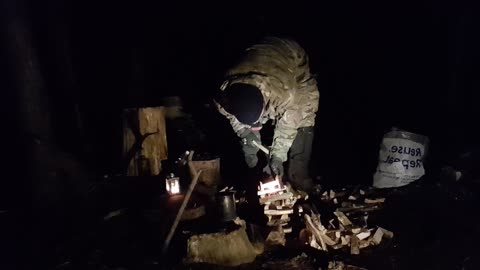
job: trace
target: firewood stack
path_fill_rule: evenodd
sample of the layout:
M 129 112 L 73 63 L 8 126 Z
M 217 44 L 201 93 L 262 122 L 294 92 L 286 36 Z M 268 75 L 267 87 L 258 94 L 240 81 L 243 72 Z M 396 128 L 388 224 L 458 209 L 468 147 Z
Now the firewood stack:
M 284 233 L 291 233 L 292 229 L 289 223 L 291 219 L 290 217 L 294 212 L 294 206 L 297 200 L 303 195 L 295 191 L 287 184 L 283 185 L 280 180 L 276 179 L 266 183 L 260 182 L 258 194 L 260 204 L 264 205 L 264 212 L 268 219 L 267 226 L 274 227 L 281 227 Z

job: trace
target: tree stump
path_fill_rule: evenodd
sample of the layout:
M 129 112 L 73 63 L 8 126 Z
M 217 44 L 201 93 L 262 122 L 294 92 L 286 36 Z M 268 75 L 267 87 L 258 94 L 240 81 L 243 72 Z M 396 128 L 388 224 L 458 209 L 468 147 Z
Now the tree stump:
M 123 117 L 123 149 L 126 171 L 127 176 L 150 176 L 159 175 L 161 171 L 161 161 L 167 159 L 167 146 L 165 120 L 165 107 L 147 107 L 145 108 L 139 108 L 125 109 Z

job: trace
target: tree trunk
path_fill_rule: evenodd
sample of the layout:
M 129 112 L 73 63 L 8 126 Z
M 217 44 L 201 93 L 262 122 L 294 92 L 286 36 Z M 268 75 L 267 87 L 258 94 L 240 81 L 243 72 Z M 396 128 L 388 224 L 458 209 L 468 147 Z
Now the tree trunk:
M 126 173 L 129 176 L 147 175 L 151 176 L 160 174 L 161 170 L 161 161 L 167 159 L 167 147 L 165 121 L 165 112 L 164 107 L 149 107 L 145 108 L 125 109 L 123 119 L 124 124 L 123 133 L 123 150 L 125 163 Z
M 11 104 L 18 109 L 21 131 L 46 139 L 51 139 L 52 135 L 51 122 L 51 113 L 49 109 L 49 105 L 48 94 L 46 93 L 45 84 L 39 68 L 38 59 L 33 45 L 32 36 L 29 23 L 25 16 L 26 16 L 25 6 L 19 1 L 10 0 L 3 3 L 2 9 L 5 22 L 5 30 L 7 45 L 7 53 L 9 57 L 8 61 L 12 71 L 14 87 L 16 91 L 15 104 Z

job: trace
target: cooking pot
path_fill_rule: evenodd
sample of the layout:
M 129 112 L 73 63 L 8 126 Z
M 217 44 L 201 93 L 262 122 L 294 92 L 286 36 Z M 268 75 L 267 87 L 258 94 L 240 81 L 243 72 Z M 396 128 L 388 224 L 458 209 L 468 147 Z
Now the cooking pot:
M 224 192 L 220 192 L 216 193 L 215 198 L 215 204 L 216 212 L 215 210 L 216 217 L 219 221 L 224 222 L 230 221 L 236 218 L 237 217 L 235 199 L 235 192 L 233 191 L 222 191 Z

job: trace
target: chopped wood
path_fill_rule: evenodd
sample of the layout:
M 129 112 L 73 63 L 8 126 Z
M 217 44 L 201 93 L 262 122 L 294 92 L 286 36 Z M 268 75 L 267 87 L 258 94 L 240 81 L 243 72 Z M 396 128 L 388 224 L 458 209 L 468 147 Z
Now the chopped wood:
M 379 245 L 380 244 L 384 234 L 382 229 L 379 227 L 374 234 L 372 238 L 372 241 L 377 245 Z
M 351 245 L 351 248 L 350 252 L 352 255 L 356 255 L 360 254 L 359 247 L 359 240 L 356 236 L 352 236 L 350 241 Z
M 360 240 L 359 244 L 359 248 L 362 249 L 368 247 L 370 245 L 370 241 L 364 240 Z
M 367 238 L 371 235 L 370 231 L 367 231 L 359 233 L 355 236 L 360 240 L 363 240 Z
M 324 234 L 329 238 L 334 242 L 336 242 L 331 239 L 335 239 L 337 238 L 336 236 L 336 232 L 334 231 L 328 231 Z
M 385 198 L 370 199 L 366 198 L 365 198 L 364 202 L 368 204 L 384 203 L 385 202 Z
M 264 204 L 268 202 L 271 202 L 280 200 L 284 200 L 292 197 L 294 195 L 290 192 L 285 192 L 287 193 L 280 194 L 264 197 L 259 199 L 260 204 Z
M 318 242 L 319 240 L 321 245 L 321 250 L 327 251 L 327 248 L 325 243 L 322 237 L 321 238 L 321 233 L 317 227 L 313 224 L 311 217 L 307 214 L 305 214 L 305 219 L 307 227 L 311 232 Z
M 264 210 L 264 214 L 269 215 L 283 215 L 287 214 L 285 215 L 291 214 L 293 213 L 293 209 L 287 209 L 279 210 L 267 209 L 269 210 Z
M 354 201 L 358 199 L 354 196 L 350 195 L 348 198 L 348 200 L 351 200 Z
M 352 233 L 357 234 L 361 232 L 361 228 L 354 228 L 350 231 L 352 231 Z
M 377 205 L 363 205 L 361 206 L 345 208 L 338 208 L 337 211 L 353 213 L 354 212 L 367 212 L 374 211 L 379 209 L 381 208 Z
M 333 190 L 330 190 L 329 194 L 329 198 L 330 200 L 334 199 L 336 194 L 335 193 Z
M 352 223 L 348 218 L 343 212 L 337 210 L 337 211 L 334 212 L 334 213 L 337 217 L 341 224 L 345 226 L 350 225 L 352 225 Z
M 392 232 L 381 227 L 378 228 L 381 229 L 385 237 L 389 239 L 393 238 L 394 235 L 393 232 Z
M 361 188 L 360 191 L 359 191 L 361 195 L 365 195 L 365 190 L 364 192 Z
M 315 237 L 312 236 L 309 243 L 310 246 L 316 249 L 323 250 L 321 246 L 317 243 L 319 242 L 316 242 Z

